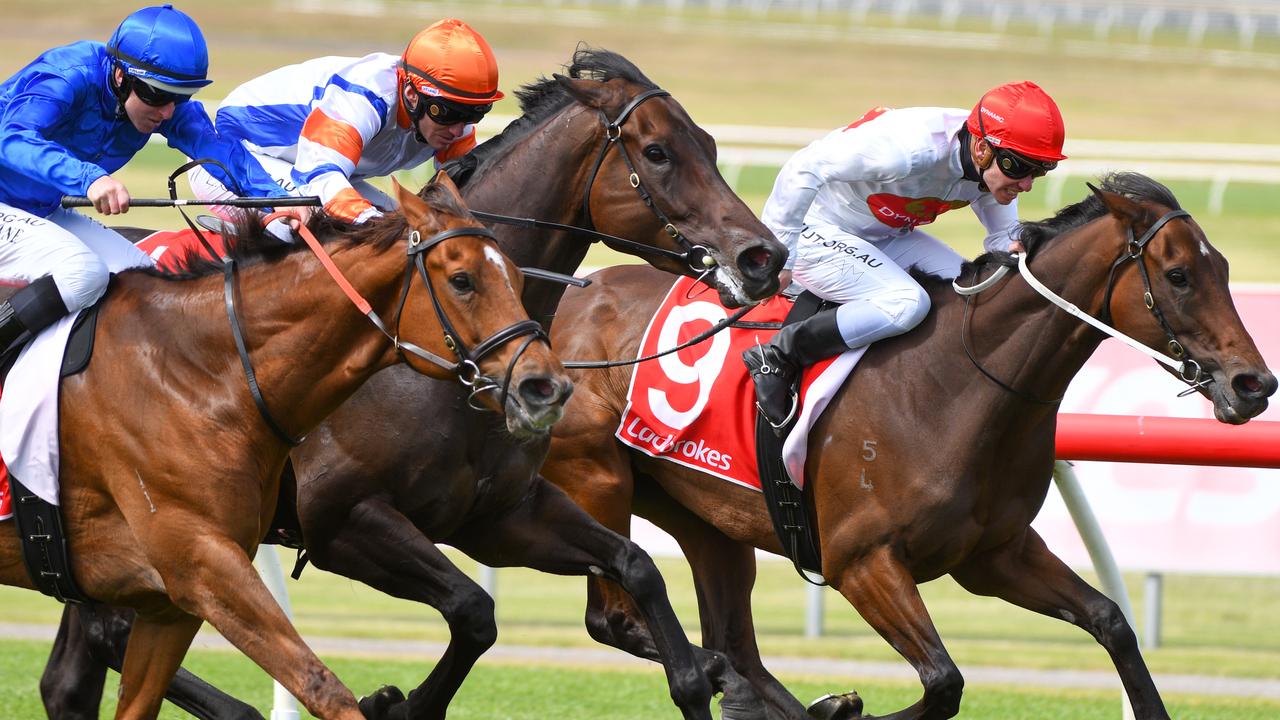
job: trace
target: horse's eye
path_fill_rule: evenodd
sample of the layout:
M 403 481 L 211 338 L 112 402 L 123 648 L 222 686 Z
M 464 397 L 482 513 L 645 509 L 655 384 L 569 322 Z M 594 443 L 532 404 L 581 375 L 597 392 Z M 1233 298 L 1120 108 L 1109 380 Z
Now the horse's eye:
M 1176 287 L 1184 287 L 1188 285 L 1188 278 L 1186 272 L 1180 268 L 1175 268 L 1170 270 L 1165 274 L 1170 283 Z
M 646 147 L 643 152 L 645 157 L 650 161 L 656 163 L 662 163 L 667 161 L 668 157 L 664 150 L 659 145 L 653 144 Z
M 474 287 L 470 275 L 465 272 L 459 272 L 450 276 L 449 283 L 454 290 L 460 293 L 466 293 L 474 291 Z

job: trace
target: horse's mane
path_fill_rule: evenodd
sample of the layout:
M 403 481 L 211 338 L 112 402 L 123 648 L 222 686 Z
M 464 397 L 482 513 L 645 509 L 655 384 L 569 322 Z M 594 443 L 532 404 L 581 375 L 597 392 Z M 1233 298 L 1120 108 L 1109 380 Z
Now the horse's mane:
M 1030 258 L 1055 238 L 1107 214 L 1108 210 L 1097 195 L 1092 192 L 1082 200 L 1064 207 L 1053 216 L 1044 220 L 1021 223 L 1020 238 Z M 1100 189 L 1122 195 L 1135 202 L 1160 204 L 1173 210 L 1180 210 L 1181 206 L 1171 191 L 1164 185 L 1142 174 L 1134 172 L 1114 172 L 1101 177 L 1099 183 Z M 1010 254 L 1001 252 L 994 252 L 981 255 L 970 263 L 965 263 L 961 273 L 962 278 L 973 270 L 992 263 L 1010 265 L 1014 264 Z
M 357 225 L 340 220 L 321 211 L 314 214 L 306 226 L 324 246 L 340 242 L 351 244 L 368 244 L 383 250 L 401 239 L 407 231 L 407 221 L 402 212 L 391 212 Z M 224 233 L 224 241 L 232 250 L 231 255 L 240 267 L 275 262 L 293 253 L 309 251 L 305 242 L 285 243 L 266 232 L 258 216 L 242 214 L 235 219 L 233 232 Z M 454 195 L 432 181 L 418 194 L 433 211 L 473 221 L 473 217 L 467 209 L 456 201 Z M 173 280 L 185 280 L 222 274 L 223 268 L 221 261 L 201 257 L 190 262 L 185 271 L 169 272 L 153 268 L 141 272 Z
M 446 163 L 443 167 L 460 187 L 482 175 L 493 158 L 502 156 L 516 142 L 527 135 L 545 120 L 576 101 L 556 79 L 543 76 L 515 91 L 523 114 L 507 126 L 502 132 L 476 147 L 465 156 Z M 622 79 L 639 85 L 647 90 L 658 88 L 633 63 L 621 55 L 607 50 L 579 45 L 565 69 L 568 76 L 577 79 L 589 79 L 605 82 L 616 79 Z

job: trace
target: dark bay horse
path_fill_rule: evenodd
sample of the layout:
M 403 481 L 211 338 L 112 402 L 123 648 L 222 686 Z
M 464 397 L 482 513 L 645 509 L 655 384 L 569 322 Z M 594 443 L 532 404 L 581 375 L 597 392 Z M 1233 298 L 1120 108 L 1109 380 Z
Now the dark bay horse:
M 201 623 L 207 622 L 282 684 L 317 717 L 351 720 L 363 717 L 354 697 L 305 645 L 249 562 L 275 510 L 282 467 L 291 448 L 284 434 L 305 434 L 377 371 L 401 362 L 424 374 L 457 384 L 460 371 L 473 386 L 505 388 L 509 425 L 523 434 L 542 432 L 561 415 L 571 384 L 517 299 L 523 281 L 480 224 L 466 210 L 452 183 L 446 177 L 425 189 L 423 200 L 401 190 L 402 213 L 388 215 L 360 230 L 336 230 L 319 217 L 314 228 L 328 243 L 335 266 L 395 335 L 388 335 L 359 311 L 306 245 L 241 261 L 238 277 L 239 321 L 266 409 L 261 414 L 247 386 L 229 326 L 220 267 L 177 278 L 146 270 L 120 274 L 102 310 L 93 360 L 85 372 L 63 381 L 60 398 L 61 508 L 69 539 L 75 580 L 91 599 L 137 611 L 124 659 L 116 718 L 155 718 L 169 682 Z M 0 583 L 31 588 L 12 519 L 0 522 Z M 481 392 L 475 400 L 501 411 L 497 393 Z M 465 371 L 449 359 L 455 350 L 470 362 Z M 237 244 L 252 248 L 255 239 L 246 235 Z
M 735 703 L 753 706 L 754 693 L 719 654 L 690 646 L 666 599 L 664 583 L 648 556 L 627 539 L 603 527 L 538 474 L 550 440 L 513 438 L 491 414 L 474 411 L 458 387 L 392 368 L 379 373 L 291 453 L 303 543 L 316 566 L 359 580 L 386 593 L 428 604 L 440 610 L 451 630 L 450 646 L 425 681 L 405 698 L 391 687 L 361 702 L 368 712 L 398 718 L 441 717 L 466 674 L 496 637 L 492 599 L 435 546 L 443 541 L 491 567 L 520 565 L 558 574 L 604 575 L 626 589 L 651 631 L 650 658 L 664 663 L 672 693 L 685 717 L 709 718 L 707 674 L 725 694 L 722 707 L 730 718 Z M 625 58 L 607 51 L 579 49 L 564 76 L 545 79 L 517 91 L 524 115 L 448 170 L 459 178 L 469 207 L 594 230 L 632 242 L 605 241 L 668 272 L 703 275 L 728 306 L 753 302 L 775 294 L 785 251 L 718 174 L 714 142 L 679 105 Z M 89 617 L 88 638 L 69 626 L 79 619 L 64 614 L 64 635 L 45 674 L 45 700 L 53 718 L 95 717 L 102 666 L 68 645 L 97 638 L 122 644 L 121 626 Z M 536 229 L 527 225 L 495 227 L 502 250 L 518 264 L 572 274 L 585 256 L 592 238 L 582 233 Z M 183 679 L 172 692 L 201 717 L 255 717 L 256 711 L 214 703 L 212 691 Z M 522 296 L 530 314 L 550 323 L 564 287 L 530 280 Z M 98 645 L 99 658 L 111 659 L 107 642 Z
M 1048 492 L 1054 453 L 1056 401 L 1104 336 L 1046 301 L 1017 276 L 977 295 L 970 306 L 936 278 L 929 288 L 934 310 L 918 330 L 871 347 L 846 385 L 820 418 L 809 440 L 805 490 L 821 539 L 822 574 L 917 671 L 925 690 L 920 701 L 885 718 L 946 718 L 958 714 L 963 683 L 925 609 L 915 586 L 948 573 L 970 592 L 996 597 L 1083 628 L 1109 651 L 1138 718 L 1168 718 L 1131 630 L 1116 605 L 1062 564 L 1030 526 Z M 1228 263 L 1189 216 L 1173 215 L 1179 204 L 1166 188 L 1141 175 L 1119 174 L 1106 178 L 1101 192 L 1023 230 L 1031 270 L 1053 291 L 1152 348 L 1164 349 L 1174 338 L 1213 381 L 1200 388 L 1224 423 L 1242 423 L 1263 411 L 1278 385 L 1239 319 L 1228 291 Z M 626 533 L 632 511 L 669 531 L 680 543 L 694 572 L 705 645 L 727 654 L 769 705 L 769 718 L 803 718 L 807 712 L 760 664 L 749 599 L 755 575 L 753 547 L 782 554 L 760 493 L 633 450 L 613 437 L 625 407 L 630 369 L 575 372 L 576 392 L 565 418 L 553 431 L 552 449 L 542 471 L 607 526 Z M 621 267 L 597 273 L 593 287 L 567 293 L 552 340 L 564 358 L 634 357 L 648 322 L 670 284 L 645 268 Z M 592 580 L 590 614 L 599 637 L 642 656 L 652 652 L 646 631 L 610 583 Z M 809 709 L 815 717 L 853 717 L 861 711 L 856 696 L 836 696 Z M 996 258 L 985 258 L 961 277 L 971 286 Z M 1144 274 L 1164 326 L 1144 303 Z M 1132 242 L 1156 227 L 1144 251 Z M 965 358 L 963 333 L 977 362 Z M 1010 390 L 986 378 L 977 363 Z

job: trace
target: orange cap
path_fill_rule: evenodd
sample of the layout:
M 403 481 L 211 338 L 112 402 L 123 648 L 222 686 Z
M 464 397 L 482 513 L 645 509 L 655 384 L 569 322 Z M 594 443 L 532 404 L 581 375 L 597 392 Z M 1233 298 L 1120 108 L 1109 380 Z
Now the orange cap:
M 468 104 L 487 104 L 503 98 L 504 94 L 498 90 L 498 67 L 493 51 L 481 35 L 467 24 L 457 19 L 443 19 L 420 32 L 411 40 L 402 57 L 399 71 L 404 81 L 412 81 L 416 89 L 423 94 Z
M 1058 161 L 1067 158 L 1062 152 L 1065 135 L 1065 127 L 1057 104 L 1037 85 L 1028 81 L 1001 85 L 987 92 L 973 109 L 967 121 L 967 127 L 974 136 L 983 138 L 996 147 L 1010 150 L 1034 159 L 1044 161 Z

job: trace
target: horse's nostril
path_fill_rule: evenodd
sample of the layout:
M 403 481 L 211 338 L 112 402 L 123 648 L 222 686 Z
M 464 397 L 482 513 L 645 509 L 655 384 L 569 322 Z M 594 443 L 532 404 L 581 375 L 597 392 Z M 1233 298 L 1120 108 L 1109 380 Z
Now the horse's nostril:
M 1236 393 L 1243 396 L 1257 398 L 1268 397 L 1276 391 L 1276 380 L 1271 374 L 1263 377 L 1253 374 L 1239 374 L 1232 379 L 1231 384 Z
M 775 253 L 765 246 L 761 245 L 749 248 L 740 254 L 738 260 L 739 269 L 748 276 L 759 276 L 769 274 L 778 261 Z
M 520 384 L 519 391 L 522 398 L 531 406 L 537 406 L 552 405 L 567 398 L 567 393 L 560 383 L 550 377 L 535 377 L 523 380 Z

